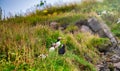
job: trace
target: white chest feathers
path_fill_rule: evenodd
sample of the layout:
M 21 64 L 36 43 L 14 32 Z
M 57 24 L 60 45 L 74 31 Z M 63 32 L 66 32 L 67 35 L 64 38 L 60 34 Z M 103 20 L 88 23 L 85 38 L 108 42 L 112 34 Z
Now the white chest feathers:
M 54 47 L 50 47 L 49 50 L 49 52 L 51 52 L 55 51 L 55 48 Z
M 59 41 L 57 42 L 56 43 L 55 48 L 58 48 L 61 44 L 61 42 Z

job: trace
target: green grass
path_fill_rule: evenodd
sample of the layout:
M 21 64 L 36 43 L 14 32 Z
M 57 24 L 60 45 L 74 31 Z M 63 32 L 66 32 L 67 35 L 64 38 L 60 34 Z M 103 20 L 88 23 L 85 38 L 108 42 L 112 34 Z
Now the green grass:
M 4 20 L 0 21 L 0 67 L 1 71 L 11 71 L 15 70 L 18 71 L 96 71 L 95 64 L 99 62 L 100 60 L 99 52 L 96 47 L 100 48 L 104 48 L 108 43 L 109 45 L 108 39 L 104 38 L 100 38 L 96 35 L 92 35 L 88 33 L 84 33 L 78 32 L 78 27 L 74 26 L 75 22 L 80 20 L 90 18 L 88 17 L 94 16 L 98 18 L 97 14 L 101 12 L 105 9 L 110 11 L 114 11 L 115 15 L 103 15 L 99 18 L 104 20 L 106 23 L 111 29 L 114 35 L 118 37 L 120 37 L 119 29 L 119 24 L 115 24 L 118 17 L 120 17 L 119 12 L 119 6 L 117 7 L 116 8 L 116 4 L 118 5 L 119 0 L 115 0 L 114 4 L 112 1 L 106 0 L 102 3 L 101 3 L 94 1 L 83 2 L 80 4 L 73 4 L 57 7 L 51 7 L 41 11 L 37 10 L 36 9 L 36 13 L 32 13 L 27 16 L 21 17 L 23 16 L 18 16 Z M 61 56 L 62 55 L 58 55 L 57 50 L 51 54 L 50 55 L 48 51 L 52 43 L 56 42 L 60 35 L 63 39 L 61 42 L 66 45 L 66 51 L 65 55 Z M 50 27 L 49 26 L 50 22 L 54 21 L 60 24 L 58 25 L 69 24 L 67 28 L 63 31 L 59 30 L 55 30 Z M 46 59 L 42 59 L 38 57 L 41 53 L 45 54 L 49 54 L 47 58 Z M 72 34 L 71 33 L 72 31 L 76 31 L 76 33 Z M 86 55 L 88 56 L 88 60 L 85 56 Z M 90 63 L 89 60 L 93 60 Z M 111 6 L 114 5 L 115 5 L 115 6 Z
M 96 50 L 96 48 L 90 48 L 95 46 L 89 44 L 92 42 L 85 39 L 93 40 L 91 38 L 95 37 L 98 38 L 96 36 L 89 36 L 89 38 L 86 36 L 85 38 L 85 35 L 89 35 L 87 34 L 72 34 L 68 33 L 66 34 L 61 31 L 51 29 L 47 26 L 38 25 L 33 27 L 27 26 L 19 26 L 19 24 L 12 24 L 13 26 L 8 25 L 10 24 L 3 24 L 1 25 L 0 26 L 0 30 L 2 30 L 0 39 L 1 38 L 2 39 L 0 45 L 1 45 L 0 48 L 1 52 L 0 53 L 0 61 L 1 59 L 0 67 L 3 67 L 3 71 L 5 71 L 10 70 L 10 71 L 14 70 L 21 71 L 21 70 L 34 71 L 41 70 L 46 71 L 50 70 L 51 71 L 72 71 L 76 69 L 78 70 L 82 70 L 91 71 L 95 70 L 94 66 L 90 63 L 84 58 L 84 54 L 87 53 L 91 58 L 94 57 L 98 57 L 93 59 L 94 60 L 93 63 L 97 63 L 97 62 L 99 59 L 99 54 L 95 52 Z M 54 54 L 48 56 L 46 59 L 43 59 L 36 57 L 43 53 L 46 54 L 50 53 L 48 51 L 48 50 L 52 43 L 56 41 L 56 40 L 59 36 L 63 37 L 62 43 L 66 44 L 66 49 L 67 51 L 65 55 L 61 56 L 57 54 L 57 52 L 56 50 Z M 79 37 L 77 38 L 72 36 L 78 36 L 78 35 L 83 37 Z M 98 44 L 101 45 L 104 43 L 102 42 Z M 17 27 L 17 29 L 15 28 L 12 27 Z M 91 54 L 90 56 L 89 54 L 90 52 Z M 81 40 L 82 42 L 79 41 Z M 77 63 L 78 65 L 75 64 Z M 80 65 L 81 67 L 78 66 Z M 100 39 L 96 39 L 98 40 Z M 24 28 L 25 27 L 27 28 Z M 89 53 L 88 52 L 89 50 Z M 72 66 L 74 67 L 71 67 Z

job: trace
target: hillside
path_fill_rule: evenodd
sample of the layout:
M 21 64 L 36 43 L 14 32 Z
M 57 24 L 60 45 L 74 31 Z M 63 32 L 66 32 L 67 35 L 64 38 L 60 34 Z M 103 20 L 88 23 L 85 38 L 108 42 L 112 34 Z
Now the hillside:
M 36 12 L 25 16 L 17 16 L 9 18 L 6 20 L 1 20 L 0 23 L 0 70 L 3 71 L 97 71 L 96 65 L 102 61 L 101 54 L 102 53 L 98 50 L 98 46 L 99 47 L 105 48 L 105 44 L 109 44 L 108 38 L 101 38 L 97 35 L 93 35 L 88 32 L 89 33 L 81 32 L 80 33 L 79 28 L 74 25 L 77 21 L 88 19 L 88 18 L 93 17 L 105 22 L 109 27 L 114 35 L 119 41 L 120 37 L 120 23 L 117 23 L 118 19 L 120 16 L 119 11 L 120 13 L 120 5 L 119 7 L 120 0 L 116 0 L 110 1 L 111 0 L 106 0 L 102 2 L 99 2 L 91 0 L 92 1 L 83 1 L 82 3 L 78 4 L 69 4 L 69 5 L 48 7 L 43 10 L 36 10 Z M 49 47 L 50 49 L 52 43 L 56 42 L 58 37 L 62 37 L 61 43 L 66 45 L 65 46 L 66 52 L 64 55 L 59 55 L 57 49 L 53 53 L 49 53 Z M 39 55 L 44 54 L 48 56 L 44 59 Z M 57 27 L 54 28 L 54 25 L 50 26 L 51 24 L 52 23 L 57 23 Z M 61 27 L 63 28 L 65 29 L 61 29 Z

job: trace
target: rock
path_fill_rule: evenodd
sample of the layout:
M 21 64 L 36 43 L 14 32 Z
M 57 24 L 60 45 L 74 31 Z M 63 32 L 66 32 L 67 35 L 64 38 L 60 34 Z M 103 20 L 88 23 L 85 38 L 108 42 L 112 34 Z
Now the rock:
M 120 70 L 120 62 L 116 63 L 114 63 L 114 66 L 115 68 Z
M 118 53 L 120 57 L 120 51 L 119 53 L 120 49 L 119 47 L 118 49 L 118 41 L 117 40 L 112 33 L 108 27 L 104 22 L 100 21 L 96 18 L 93 17 L 88 19 L 82 20 L 81 20 L 75 23 L 75 24 L 79 29 L 80 31 L 84 32 L 88 32 L 94 35 L 95 34 L 96 34 L 100 37 L 104 38 L 108 38 L 109 39 L 109 43 L 106 43 L 105 46 L 100 46 L 99 52 L 100 51 L 106 53 L 104 54 L 109 53 L 116 53 L 118 56 Z
M 114 68 L 114 71 L 120 71 L 120 69 L 116 68 Z
M 60 24 L 59 30 L 60 29 L 61 30 L 65 30 L 68 26 L 70 24 Z
M 98 51 L 104 54 L 105 55 L 108 53 L 109 49 L 107 46 L 102 46 L 104 47 L 99 47 L 96 49 L 100 50 Z
M 102 67 L 99 68 L 99 71 L 110 71 L 109 67 L 108 66 L 107 62 L 103 62 Z
M 97 47 L 100 52 L 104 53 L 105 54 L 101 56 L 105 58 L 102 58 L 102 62 L 99 63 L 101 64 L 96 65 L 97 70 L 100 71 L 120 71 L 120 48 L 118 40 L 116 39 L 108 27 L 104 22 L 100 22 L 100 21 L 96 19 L 98 18 L 90 18 L 87 20 L 81 20 L 75 23 L 75 24 L 79 29 L 81 31 L 86 33 L 87 32 L 88 32 L 94 35 L 95 34 L 96 34 L 100 37 L 104 38 L 108 38 L 109 40 L 104 44 L 106 45 L 99 46 Z M 92 60 L 86 53 L 84 56 L 87 61 L 92 62 Z
M 89 20 L 84 19 L 86 20 L 81 20 L 75 23 L 76 26 L 83 32 L 89 32 L 93 34 L 94 36 L 94 34 L 98 34 L 100 37 L 105 38 L 109 38 L 109 40 L 112 44 L 111 45 L 113 46 L 109 46 L 113 49 L 112 50 L 116 47 L 117 47 L 118 43 L 117 39 L 116 39 L 108 27 L 104 22 L 100 22 L 100 21 L 96 19 L 98 18 L 93 18 L 95 17 L 91 18 L 87 19 Z M 110 45 L 109 43 L 108 45 Z
M 104 66 L 101 64 L 97 65 L 96 64 L 97 71 L 100 71 L 100 67 L 101 68 Z
M 116 47 L 118 43 L 117 39 L 116 39 L 110 30 L 107 26 L 106 24 L 103 24 L 102 28 L 103 26 L 103 30 L 107 38 L 109 38 L 111 42 L 113 47 Z
M 58 23 L 56 22 L 51 22 L 49 26 L 54 29 L 58 29 Z
M 118 41 L 114 36 L 108 27 L 104 22 L 101 22 L 95 18 L 90 18 L 87 20 L 82 20 L 75 23 L 77 24 L 75 24 L 79 29 L 80 31 L 85 32 L 89 32 L 94 35 L 95 34 L 99 35 L 99 37 L 106 38 L 110 39 L 105 43 L 107 44 L 98 47 L 98 49 L 99 51 L 104 53 L 105 54 L 101 56 L 105 56 L 103 60 L 102 59 L 103 63 L 99 64 L 96 66 L 98 70 L 99 71 L 120 71 L 120 47 Z M 87 61 L 92 62 L 91 58 L 87 55 L 86 54 L 84 55 Z
M 81 31 L 86 33 L 87 32 L 91 33 L 92 35 L 92 32 L 90 28 L 88 26 L 82 25 L 80 29 Z
M 86 18 L 85 20 L 81 20 L 76 22 L 75 25 L 78 26 L 79 29 L 82 25 L 86 25 L 88 23 Z
M 61 24 L 57 22 L 51 22 L 49 25 L 50 27 L 54 29 L 65 30 L 68 26 L 70 24 Z
M 101 25 L 97 20 L 96 18 L 91 18 L 89 19 L 88 20 L 88 24 L 87 25 L 92 31 L 96 33 L 97 32 L 102 29 Z
M 104 37 L 109 38 L 112 44 L 112 47 L 116 47 L 118 43 L 116 39 L 113 35 L 112 33 L 106 24 L 102 22 L 100 22 L 95 18 L 92 18 L 88 19 L 88 24 L 87 25 L 94 33 L 99 35 L 100 37 Z
M 84 19 L 86 20 L 81 20 L 75 23 L 75 24 L 81 31 L 86 32 L 92 32 L 93 34 L 97 34 L 101 37 L 105 38 L 109 38 L 109 39 L 112 44 L 113 49 L 114 48 L 119 46 L 116 45 L 118 45 L 118 41 L 117 40 L 112 33 L 108 27 L 104 22 L 99 22 L 101 21 L 97 20 L 97 18 L 92 17 L 92 18 L 87 19 L 89 20 Z
M 119 62 L 120 62 L 120 57 L 116 54 L 114 54 L 114 55 L 110 57 L 110 61 L 114 63 Z
M 101 37 L 107 37 L 103 30 L 100 30 L 96 33 Z
M 110 49 L 112 52 L 120 57 L 120 46 L 116 46 L 118 47 L 112 48 Z
M 101 67 L 99 71 L 110 71 L 110 69 L 103 67 Z

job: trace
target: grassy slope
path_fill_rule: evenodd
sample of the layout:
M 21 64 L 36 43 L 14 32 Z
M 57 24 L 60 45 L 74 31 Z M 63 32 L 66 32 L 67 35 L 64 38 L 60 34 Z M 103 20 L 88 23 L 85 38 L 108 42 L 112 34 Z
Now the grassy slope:
M 118 32 L 119 28 L 118 25 L 120 24 L 114 24 L 116 19 L 119 17 L 117 8 L 113 8 L 110 3 L 113 3 L 108 0 L 105 0 L 107 1 L 103 3 L 91 2 L 84 2 L 80 5 L 72 4 L 68 6 L 64 6 L 56 8 L 56 7 L 47 8 L 46 10 L 40 11 L 37 10 L 36 13 L 29 14 L 28 16 L 24 17 L 20 17 L 20 16 L 13 18 L 11 18 L 5 21 L 1 21 L 0 28 L 0 69 L 3 71 L 10 71 L 14 70 L 19 71 L 23 70 L 32 71 L 84 71 L 96 71 L 95 67 L 94 65 L 100 60 L 99 53 L 95 47 L 104 45 L 106 40 L 97 36 L 90 35 L 89 33 L 81 33 L 73 34 L 69 33 L 70 30 L 74 28 L 70 27 L 64 32 L 58 30 L 51 29 L 48 25 L 50 21 L 56 21 L 61 24 L 73 24 L 78 20 L 87 18 L 91 16 L 97 16 L 98 18 L 97 14 L 105 9 L 110 10 L 108 9 L 112 9 L 112 11 L 116 12 L 116 15 L 102 15 L 101 18 L 105 19 L 105 21 L 109 26 L 109 23 L 111 28 L 113 32 L 113 33 L 119 37 L 120 33 Z M 62 40 L 62 43 L 66 44 L 66 49 L 67 51 L 65 55 L 61 56 L 57 54 L 57 51 L 48 55 L 47 59 L 42 59 L 38 57 L 41 53 L 47 54 L 49 48 L 53 42 L 55 42 L 58 36 L 62 36 L 64 40 Z M 86 54 L 92 62 L 93 63 L 88 62 L 88 58 L 84 58 Z M 111 17 L 112 18 L 114 17 L 113 21 L 111 21 Z M 118 3 L 117 2 L 114 4 L 116 5 Z M 119 1 L 120 0 L 115 0 L 115 1 Z

